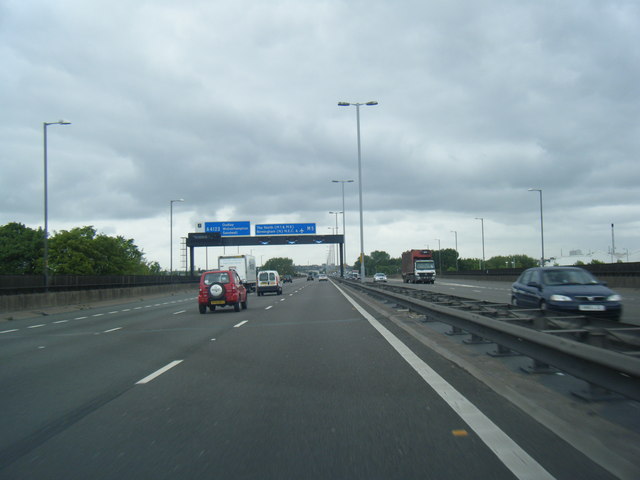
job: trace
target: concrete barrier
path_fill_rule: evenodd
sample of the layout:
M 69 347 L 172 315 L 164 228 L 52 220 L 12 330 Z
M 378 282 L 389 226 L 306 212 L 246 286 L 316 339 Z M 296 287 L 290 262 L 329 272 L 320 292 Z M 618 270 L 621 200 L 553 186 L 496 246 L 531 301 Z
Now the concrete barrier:
M 116 300 L 124 300 L 133 298 L 182 292 L 192 292 L 197 296 L 198 284 L 171 284 L 167 285 L 145 286 L 139 287 L 84 290 L 30 294 L 8 295 L 0 295 L 0 316 L 12 312 L 19 312 L 28 310 L 52 308 Z
M 492 281 L 513 283 L 518 277 L 518 275 L 476 274 L 471 275 L 457 274 L 450 272 L 442 274 L 440 278 L 477 280 L 480 281 Z M 606 283 L 611 289 L 622 288 L 640 288 L 640 277 L 634 276 L 617 276 L 597 275 L 597 278 L 601 281 Z

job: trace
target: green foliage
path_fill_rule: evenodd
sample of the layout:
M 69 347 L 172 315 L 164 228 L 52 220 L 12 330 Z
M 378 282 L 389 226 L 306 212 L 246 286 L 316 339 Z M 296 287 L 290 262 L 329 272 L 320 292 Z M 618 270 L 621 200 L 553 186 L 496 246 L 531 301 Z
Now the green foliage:
M 401 262 L 401 258 L 393 259 L 387 252 L 381 251 L 373 251 L 370 256 L 365 254 L 365 271 L 367 275 L 372 275 L 379 272 L 384 273 L 389 276 L 400 273 Z M 354 265 L 354 270 L 359 271 L 360 269 L 360 262 L 358 258 Z
M 401 273 L 401 258 L 391 258 L 388 253 L 381 251 L 373 251 L 370 256 L 365 255 L 365 270 L 367 275 L 372 275 L 377 272 L 381 272 L 390 275 L 396 275 Z M 485 267 L 487 269 L 526 268 L 534 267 L 538 265 L 539 261 L 526 255 L 510 255 L 506 256 L 498 256 L 487 259 Z M 454 249 L 433 250 L 433 258 L 438 272 L 443 271 L 456 271 L 456 259 L 459 253 Z M 482 259 L 474 258 L 458 258 L 458 271 L 472 271 L 481 269 Z M 354 270 L 359 271 L 360 267 L 360 263 L 357 259 L 354 265 Z
M 433 250 L 433 257 L 436 267 L 437 272 L 444 271 L 455 271 L 456 267 L 456 259 L 458 256 L 458 252 L 454 249 L 449 248 L 441 250 Z
M 286 275 L 290 275 L 295 276 L 295 271 L 292 259 L 280 257 L 275 257 L 277 258 L 272 258 L 266 261 L 260 270 L 274 270 L 278 271 L 281 276 Z
M 42 229 L 35 230 L 27 227 L 22 224 L 13 222 L 0 227 L 0 273 L 5 274 L 42 274 L 44 234 Z
M 486 269 L 519 268 L 531 268 L 539 265 L 539 259 L 534 259 L 525 255 L 510 255 L 506 256 L 495 256 L 486 261 Z
M 605 262 L 594 259 L 591 259 L 593 260 L 589 263 L 592 265 L 598 265 L 605 264 Z
M 111 237 L 98 233 L 91 225 L 57 233 L 49 238 L 48 264 L 52 274 L 93 275 L 135 275 L 156 274 L 160 272 L 160 265 L 156 262 L 149 264 L 144 260 L 144 255 L 132 241 L 121 236 Z M 43 234 L 42 229 L 34 230 L 17 223 L 11 223 L 0 228 L 0 274 L 42 274 Z

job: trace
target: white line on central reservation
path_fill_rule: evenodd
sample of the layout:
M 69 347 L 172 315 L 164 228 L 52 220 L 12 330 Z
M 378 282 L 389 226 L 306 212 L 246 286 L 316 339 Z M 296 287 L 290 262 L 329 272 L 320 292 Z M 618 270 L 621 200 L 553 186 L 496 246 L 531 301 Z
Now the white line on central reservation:
M 345 297 L 369 322 L 383 337 L 403 358 L 468 425 L 510 471 L 520 480 L 555 480 L 552 476 L 514 441 L 497 426 L 473 404 L 430 367 L 340 288 L 336 284 L 336 287 Z
M 155 372 L 144 378 L 135 383 L 137 384 L 146 384 L 167 371 L 181 363 L 184 360 L 175 360 Z

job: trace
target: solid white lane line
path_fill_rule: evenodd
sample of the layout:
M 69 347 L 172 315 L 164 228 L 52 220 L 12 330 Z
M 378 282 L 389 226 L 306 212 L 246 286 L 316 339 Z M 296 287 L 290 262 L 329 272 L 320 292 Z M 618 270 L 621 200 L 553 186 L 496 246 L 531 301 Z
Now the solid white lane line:
M 480 410 L 416 355 L 396 337 L 339 287 L 335 286 L 345 297 L 369 322 L 402 357 L 468 425 L 510 471 L 520 480 L 554 480 L 554 477 L 550 474 L 526 452 L 487 417 Z
M 162 374 L 179 364 L 184 360 L 177 360 L 168 364 L 155 372 L 144 378 L 135 383 L 138 384 L 144 384 L 148 383 Z
M 110 329 L 103 332 L 104 333 L 108 333 L 120 330 L 124 327 L 115 327 L 117 328 Z
M 20 329 L 12 329 L 8 330 L 0 331 L 0 334 L 2 334 L 14 332 L 18 331 Z
M 235 325 L 234 324 L 234 328 L 237 328 L 242 326 L 247 323 L 248 323 L 248 320 L 245 320 L 241 322 Z

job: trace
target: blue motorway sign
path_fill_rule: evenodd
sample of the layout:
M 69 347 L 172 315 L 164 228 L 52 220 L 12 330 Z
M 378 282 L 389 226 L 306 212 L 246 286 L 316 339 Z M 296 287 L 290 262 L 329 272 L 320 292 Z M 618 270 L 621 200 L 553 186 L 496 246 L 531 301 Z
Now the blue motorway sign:
M 223 236 L 250 236 L 250 221 L 241 221 L 239 222 L 205 222 L 205 232 L 208 233 L 219 232 Z
M 316 234 L 316 223 L 299 223 L 297 224 L 259 224 L 255 225 L 255 236 L 268 235 L 287 235 L 310 234 Z

